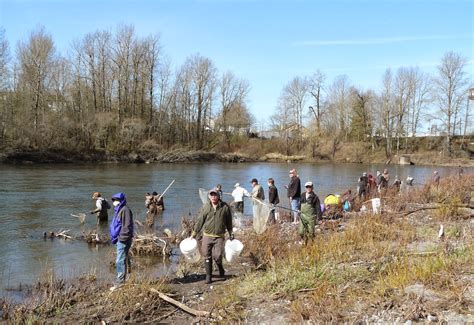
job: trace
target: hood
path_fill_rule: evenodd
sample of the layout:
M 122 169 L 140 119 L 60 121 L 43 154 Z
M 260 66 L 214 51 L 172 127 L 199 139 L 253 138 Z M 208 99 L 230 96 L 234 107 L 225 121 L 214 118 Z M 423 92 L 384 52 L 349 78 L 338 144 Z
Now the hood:
M 114 217 L 116 217 L 121 208 L 126 205 L 126 197 L 124 193 L 120 192 L 115 194 L 114 194 L 111 199 L 114 201 L 115 200 L 119 200 L 120 202 L 120 204 L 119 205 L 114 207 Z

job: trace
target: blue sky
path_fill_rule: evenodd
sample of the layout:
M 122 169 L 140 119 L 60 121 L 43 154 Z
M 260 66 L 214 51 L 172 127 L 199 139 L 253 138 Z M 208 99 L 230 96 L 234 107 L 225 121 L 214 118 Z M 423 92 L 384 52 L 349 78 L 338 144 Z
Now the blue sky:
M 449 51 L 455 51 L 468 59 L 467 72 L 473 75 L 474 39 L 474 1 L 424 0 L 346 0 L 323 1 L 287 0 L 157 0 L 153 1 L 59 0 L 0 0 L 0 26 L 4 28 L 13 51 L 19 39 L 24 40 L 37 25 L 43 25 L 52 36 L 59 51 L 65 53 L 72 41 L 83 37 L 86 33 L 104 29 L 114 32 L 119 24 L 133 24 L 138 36 L 160 33 L 164 50 L 176 67 L 183 63 L 187 56 L 198 53 L 213 60 L 220 72 L 231 70 L 238 76 L 247 79 L 251 86 L 248 106 L 259 122 L 274 114 L 281 90 L 293 77 L 310 75 L 319 68 L 328 76 L 329 83 L 338 75 L 347 74 L 351 83 L 363 89 L 378 89 L 383 72 L 390 67 L 395 70 L 402 66 L 419 66 L 424 71 L 433 73 L 443 54 Z

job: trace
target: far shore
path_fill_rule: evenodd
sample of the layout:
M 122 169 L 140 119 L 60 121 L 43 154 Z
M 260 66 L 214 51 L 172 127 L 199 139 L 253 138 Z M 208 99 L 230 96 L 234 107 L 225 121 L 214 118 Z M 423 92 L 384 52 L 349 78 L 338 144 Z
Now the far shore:
M 239 152 L 229 153 L 220 153 L 211 151 L 178 149 L 164 152 L 128 152 L 111 154 L 103 151 L 98 151 L 89 153 L 61 151 L 62 150 L 11 150 L 0 154 L 0 163 L 9 164 L 53 164 L 68 163 L 72 164 L 95 163 L 205 163 L 209 162 L 240 163 L 265 162 L 290 163 L 346 163 L 399 165 L 400 156 L 407 156 L 413 165 L 425 165 L 455 167 L 474 167 L 474 159 L 465 157 L 459 158 L 451 158 L 434 151 L 430 151 L 419 153 L 394 155 L 390 159 L 379 153 L 363 156 L 349 154 L 345 156 L 340 155 L 332 159 L 326 156 L 321 156 L 314 158 L 303 155 L 293 155 L 289 156 L 278 153 L 269 153 L 259 157 L 253 157 Z

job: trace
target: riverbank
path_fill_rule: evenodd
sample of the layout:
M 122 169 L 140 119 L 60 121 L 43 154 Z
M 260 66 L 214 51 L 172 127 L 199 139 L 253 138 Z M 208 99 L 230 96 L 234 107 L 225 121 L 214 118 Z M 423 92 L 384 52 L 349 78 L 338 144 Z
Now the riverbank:
M 89 163 L 180 163 L 213 162 L 239 163 L 246 162 L 296 162 L 313 163 L 328 162 L 341 163 L 380 164 L 397 165 L 402 155 L 394 155 L 388 160 L 383 152 L 378 151 L 372 152 L 364 148 L 352 145 L 353 146 L 345 146 L 331 159 L 326 155 L 320 155 L 315 158 L 304 155 L 286 155 L 276 152 L 272 152 L 257 156 L 244 152 L 223 153 L 208 151 L 179 149 L 163 152 L 147 152 L 112 154 L 100 151 L 94 152 L 81 152 L 54 150 L 13 150 L 7 151 L 0 155 L 0 163 L 11 164 L 52 164 L 59 163 L 66 164 Z M 403 155 L 409 157 L 411 162 L 416 165 L 458 166 L 469 167 L 474 167 L 474 159 L 464 156 L 446 157 L 442 152 L 432 151 L 424 151 Z
M 382 215 L 375 215 L 354 211 L 337 220 L 323 219 L 316 227 L 316 239 L 307 246 L 300 245 L 296 232 L 296 226 L 282 218 L 281 222 L 258 235 L 245 225 L 235 236 L 244 242 L 244 252 L 238 263 L 225 265 L 227 272 L 226 281 L 218 280 L 211 285 L 205 285 L 201 263 L 191 265 L 181 260 L 176 272 L 160 279 L 147 278 L 136 271 L 125 286 L 113 292 L 107 290 L 110 285 L 97 281 L 93 272 L 73 281 L 66 282 L 48 274 L 31 289 L 25 302 L 17 304 L 2 300 L 1 317 L 8 322 L 140 322 L 188 323 L 209 321 L 266 323 L 311 322 L 361 322 L 380 323 L 429 322 L 468 323 L 474 320 L 474 210 L 469 208 L 474 182 L 474 174 L 469 174 L 460 180 L 456 177 L 442 179 L 439 189 L 428 185 L 412 191 L 382 197 Z M 184 304 L 200 316 L 193 315 L 165 300 L 157 292 L 164 294 Z

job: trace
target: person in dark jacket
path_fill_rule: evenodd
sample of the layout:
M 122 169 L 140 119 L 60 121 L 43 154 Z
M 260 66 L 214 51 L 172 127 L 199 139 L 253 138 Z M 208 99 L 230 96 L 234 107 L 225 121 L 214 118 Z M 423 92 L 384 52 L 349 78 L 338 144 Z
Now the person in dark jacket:
M 305 183 L 306 192 L 302 194 L 301 199 L 301 221 L 299 227 L 299 234 L 302 240 L 306 245 L 309 239 L 314 239 L 315 226 L 316 220 L 322 217 L 322 215 L 319 197 L 314 193 L 313 188 L 313 183 L 310 181 Z
M 90 211 L 90 214 L 96 214 L 97 216 L 97 223 L 106 223 L 108 220 L 108 213 L 107 211 L 110 207 L 108 203 L 105 198 L 102 197 L 100 192 L 94 192 L 92 196 L 92 200 L 96 200 L 95 205 L 96 203 L 96 209 Z
M 125 282 L 126 274 L 130 272 L 130 266 L 129 251 L 132 243 L 134 232 L 134 228 L 133 213 L 127 205 L 125 193 L 120 192 L 111 197 L 114 207 L 114 217 L 110 227 L 110 234 L 112 243 L 117 245 L 116 269 L 117 273 L 117 277 L 115 285 L 109 289 L 112 291 L 120 287 Z
M 225 278 L 225 271 L 222 264 L 222 256 L 224 248 L 224 241 L 226 229 L 229 232 L 230 241 L 234 239 L 232 228 L 232 216 L 230 208 L 227 204 L 220 199 L 219 192 L 216 188 L 209 191 L 209 200 L 202 208 L 199 214 L 192 236 L 194 239 L 201 231 L 203 232 L 202 249 L 205 261 L 206 281 L 208 284 L 212 282 L 212 259 L 214 259 L 219 270 L 219 274 L 221 278 Z
M 365 182 L 363 177 L 359 177 L 358 182 L 357 191 L 358 197 L 361 202 L 366 200 L 367 194 L 367 185 Z
M 276 205 L 280 202 L 279 199 L 278 190 L 274 184 L 274 180 L 273 178 L 269 178 L 267 182 L 269 189 L 268 195 L 269 197 L 269 202 L 271 206 L 271 208 L 269 218 L 269 222 L 273 224 L 276 222 L 275 213 Z
M 301 188 L 301 183 L 299 178 L 295 169 L 291 169 L 289 174 L 290 178 L 290 182 L 288 186 L 287 185 L 288 192 L 287 190 L 287 195 L 290 201 L 291 208 L 293 211 L 294 219 L 293 223 L 294 222 L 295 224 L 299 222 L 299 212 L 300 208 Z

